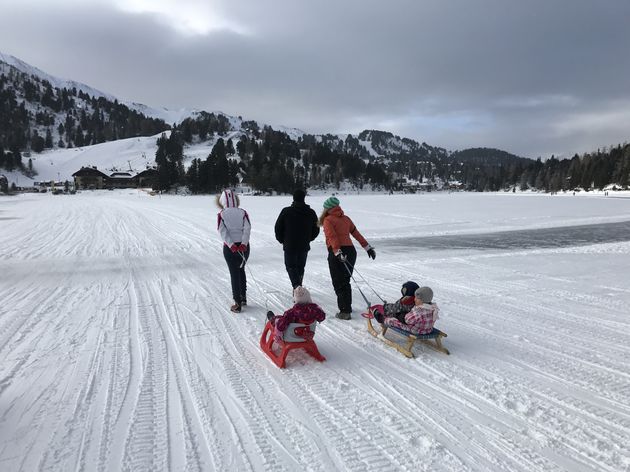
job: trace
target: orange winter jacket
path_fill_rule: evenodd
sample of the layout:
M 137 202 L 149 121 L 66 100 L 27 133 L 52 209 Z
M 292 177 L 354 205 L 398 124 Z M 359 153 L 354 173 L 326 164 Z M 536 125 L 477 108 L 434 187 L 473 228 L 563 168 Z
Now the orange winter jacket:
M 352 246 L 351 235 L 358 241 L 363 248 L 369 245 L 365 239 L 360 233 L 350 218 L 344 214 L 343 210 L 338 206 L 331 208 L 323 221 L 323 226 L 325 237 L 327 247 L 332 248 L 334 253 L 343 246 Z

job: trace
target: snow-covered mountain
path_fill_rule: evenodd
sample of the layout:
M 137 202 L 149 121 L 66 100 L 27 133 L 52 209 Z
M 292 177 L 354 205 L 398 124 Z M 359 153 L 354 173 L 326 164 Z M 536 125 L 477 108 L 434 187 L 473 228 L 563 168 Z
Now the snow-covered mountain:
M 76 81 L 55 77 L 15 57 L 0 52 L 0 149 L 7 157 L 0 164 L 8 173 L 20 169 L 33 177 L 29 165 L 40 175 L 37 180 L 64 179 L 83 165 L 95 165 L 109 169 L 128 167 L 128 160 L 142 162 L 143 166 L 153 162 L 156 137 L 172 127 L 181 133 L 184 144 L 184 167 L 194 159 L 206 160 L 218 139 L 231 140 L 234 148 L 244 137 L 248 140 L 246 161 L 252 158 L 255 148 L 262 145 L 264 158 L 272 161 L 271 167 L 286 166 L 287 176 L 293 175 L 293 169 L 303 168 L 302 156 L 306 156 L 318 166 L 318 177 L 312 184 L 316 185 L 347 178 L 371 180 L 378 174 L 380 181 L 386 173 L 391 181 L 409 178 L 416 180 L 439 178 L 443 181 L 459 178 L 462 171 L 446 149 L 378 130 L 365 130 L 358 134 L 309 134 L 299 129 L 282 126 L 271 126 L 224 113 L 190 109 L 168 110 L 134 102 L 122 102 L 112 95 Z M 112 152 L 120 146 L 103 144 L 121 140 L 122 154 Z M 240 175 L 252 175 L 246 162 Z M 369 164 L 378 166 L 370 178 Z M 237 160 L 243 154 L 232 151 L 232 156 Z M 255 162 L 255 174 L 261 170 L 261 164 Z M 137 143 L 141 143 L 137 149 L 131 150 Z M 23 157 L 30 159 L 30 163 L 24 162 Z
M 0 73 L 8 73 L 12 68 L 29 76 L 36 77 L 43 81 L 49 82 L 54 88 L 71 90 L 75 89 L 96 98 L 100 97 L 113 102 L 118 100 L 114 95 L 99 90 L 77 81 L 56 77 L 11 55 L 0 52 Z M 192 109 L 188 109 L 170 110 L 166 108 L 155 108 L 141 103 L 122 101 L 118 102 L 150 118 L 158 119 L 170 124 L 178 123 L 189 117 L 195 116 L 198 110 Z

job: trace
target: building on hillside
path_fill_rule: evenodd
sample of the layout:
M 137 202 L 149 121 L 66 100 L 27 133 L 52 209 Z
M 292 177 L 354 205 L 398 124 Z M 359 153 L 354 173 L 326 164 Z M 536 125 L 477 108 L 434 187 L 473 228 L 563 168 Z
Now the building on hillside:
M 158 171 L 154 168 L 148 168 L 134 175 L 133 171 L 129 172 L 125 171 L 118 171 L 108 174 L 98 170 L 96 166 L 90 167 L 83 167 L 72 175 L 74 179 L 74 184 L 76 189 L 90 190 L 99 189 L 127 188 L 148 187 L 156 187 Z
M 137 186 L 133 180 L 133 175 L 129 172 L 112 172 L 109 177 L 109 188 L 132 188 Z
M 158 171 L 154 168 L 148 168 L 139 173 L 134 177 L 136 181 L 136 186 L 143 188 L 156 188 L 158 179 Z
M 74 181 L 75 188 L 80 189 L 87 189 L 91 190 L 98 189 L 103 189 L 109 186 L 110 177 L 106 174 L 99 170 L 98 170 L 96 166 L 90 167 L 83 167 L 78 171 L 72 174 Z

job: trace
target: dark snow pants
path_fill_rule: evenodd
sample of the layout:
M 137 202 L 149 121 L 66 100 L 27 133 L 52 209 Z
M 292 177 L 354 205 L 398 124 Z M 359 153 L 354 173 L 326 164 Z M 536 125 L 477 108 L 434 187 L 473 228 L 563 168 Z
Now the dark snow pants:
M 332 248 L 328 247 L 328 261 L 331 278 L 334 290 L 337 297 L 337 303 L 340 312 L 347 313 L 352 313 L 352 291 L 350 283 L 352 270 L 356 261 L 357 255 L 356 249 L 352 246 L 344 246 L 340 248 L 348 260 L 345 265 L 332 253 Z
M 243 258 L 239 252 L 232 252 L 228 246 L 224 244 L 223 249 L 224 257 L 227 263 L 231 279 L 232 295 L 234 302 L 240 304 L 246 300 L 246 279 L 245 266 L 241 267 L 243 263 Z M 246 260 L 248 259 L 250 251 L 249 244 L 247 249 L 243 254 Z
M 298 286 L 302 285 L 306 262 L 307 260 L 308 251 L 302 251 L 284 250 L 284 259 L 285 267 L 291 282 L 293 289 L 294 289 Z

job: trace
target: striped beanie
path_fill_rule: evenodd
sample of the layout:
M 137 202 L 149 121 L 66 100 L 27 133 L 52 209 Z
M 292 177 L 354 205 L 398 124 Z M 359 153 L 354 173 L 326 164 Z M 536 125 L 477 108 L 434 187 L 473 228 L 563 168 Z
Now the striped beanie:
M 326 209 L 330 209 L 339 205 L 340 203 L 338 198 L 334 196 L 332 196 L 325 200 L 323 207 Z

